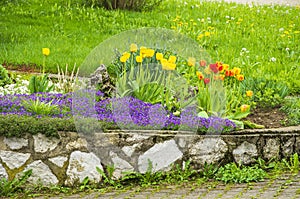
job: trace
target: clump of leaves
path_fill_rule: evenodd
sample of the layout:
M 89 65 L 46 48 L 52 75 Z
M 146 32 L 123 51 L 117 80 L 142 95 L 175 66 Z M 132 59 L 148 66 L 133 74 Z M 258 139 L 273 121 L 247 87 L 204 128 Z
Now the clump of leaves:
M 4 86 L 8 84 L 12 83 L 12 81 L 9 76 L 7 71 L 0 63 L 0 86 Z
M 222 181 L 226 183 L 246 183 L 255 181 L 255 182 L 263 180 L 266 175 L 266 172 L 262 169 L 257 166 L 259 165 L 249 166 L 240 166 L 235 163 L 229 163 L 224 166 L 220 167 L 217 173 L 216 174 L 215 179 L 218 180 Z
M 0 196 L 9 196 L 16 192 L 21 190 L 22 192 L 22 187 L 26 182 L 27 179 L 31 176 L 32 172 L 32 170 L 29 170 L 25 172 L 24 173 L 20 178 L 14 178 L 14 179 L 10 181 L 5 178 L 0 179 Z
M 294 97 L 286 99 L 283 105 L 280 109 L 281 111 L 285 112 L 288 116 L 288 121 L 287 125 L 299 125 L 300 123 L 300 98 L 298 97 Z

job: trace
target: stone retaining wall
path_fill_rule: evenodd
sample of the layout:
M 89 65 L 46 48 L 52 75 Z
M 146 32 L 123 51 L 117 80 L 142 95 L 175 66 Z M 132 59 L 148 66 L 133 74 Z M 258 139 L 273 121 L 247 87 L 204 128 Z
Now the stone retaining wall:
M 43 183 L 44 185 L 57 184 L 72 185 L 81 181 L 86 177 L 96 182 L 101 181 L 101 175 L 97 172 L 96 167 L 102 170 L 113 165 L 115 168 L 114 177 L 118 178 L 122 176 L 124 171 L 133 171 L 142 173 L 146 173 L 151 163 L 153 172 L 161 170 L 167 171 L 175 164 L 179 164 L 183 166 L 188 160 L 193 168 L 200 169 L 205 162 L 219 165 L 234 161 L 243 164 L 249 164 L 254 162 L 259 157 L 268 160 L 274 158 L 278 159 L 285 158 L 295 153 L 300 154 L 300 126 L 280 129 L 266 130 L 251 130 L 238 132 L 228 135 L 196 135 L 185 132 L 151 131 L 115 131 L 85 135 L 69 132 L 59 132 L 60 138 L 48 138 L 41 134 L 35 135 L 28 135 L 23 138 L 12 138 L 0 137 L 0 178 L 4 177 L 10 180 L 21 175 L 26 170 L 32 169 L 33 173 L 29 179 L 30 183 Z

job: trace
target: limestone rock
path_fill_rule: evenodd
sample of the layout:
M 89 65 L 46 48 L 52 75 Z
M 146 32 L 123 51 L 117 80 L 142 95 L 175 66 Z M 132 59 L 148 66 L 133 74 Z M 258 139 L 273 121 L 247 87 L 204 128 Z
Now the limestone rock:
M 5 169 L 2 165 L 1 163 L 0 166 L 0 179 L 4 178 L 7 179 L 8 179 L 8 175 Z
M 134 144 L 131 146 L 126 146 L 122 147 L 122 151 L 128 156 L 131 157 L 131 156 L 135 150 L 136 148 L 140 146 L 140 142 L 139 144 Z
M 256 145 L 250 143 L 246 141 L 245 140 L 242 144 L 235 149 L 233 151 L 233 156 L 235 160 L 238 164 L 249 164 L 253 162 L 254 162 L 258 155 L 258 153 Z
M 66 149 L 71 151 L 72 150 L 78 149 L 77 150 L 81 148 L 87 148 L 87 142 L 86 140 L 82 138 L 78 138 L 76 141 L 70 142 L 66 145 Z
M 22 147 L 26 147 L 28 144 L 28 139 L 14 137 L 8 138 L 5 137 L 4 140 L 4 142 L 10 149 L 15 150 L 21 149 Z
M 172 164 L 173 163 L 177 160 L 181 158 L 182 158 L 183 154 L 179 149 L 176 144 L 174 140 L 169 140 L 162 143 L 160 143 L 156 144 L 138 158 L 138 168 L 141 173 L 145 173 L 147 170 L 149 165 L 149 161 L 151 161 L 152 167 L 152 172 L 155 172 L 161 170 L 168 170 Z
M 189 149 L 189 153 L 193 161 L 201 165 L 205 165 L 205 162 L 209 164 L 213 164 L 218 162 L 224 158 L 225 154 L 228 150 L 228 147 L 224 141 L 220 138 L 206 138 L 194 144 L 190 144 Z
M 40 182 L 44 185 L 51 185 L 56 184 L 59 182 L 56 176 L 53 174 L 48 166 L 40 160 L 36 161 L 31 163 L 32 164 L 27 165 L 24 171 L 28 171 L 28 170 L 32 169 L 32 174 L 29 178 L 28 181 L 33 184 L 36 184 Z M 17 175 L 21 175 L 20 173 Z
M 110 97 L 111 93 L 115 91 L 115 87 L 114 84 L 113 84 L 106 67 L 105 65 L 101 64 L 96 70 L 90 77 L 89 88 L 94 89 L 96 89 L 96 87 L 100 88 L 100 91 L 104 93 L 103 97 Z
M 71 153 L 69 160 L 69 164 L 66 174 L 67 172 L 67 178 L 65 182 L 66 185 L 71 185 L 76 182 L 81 182 L 83 181 L 85 177 L 87 177 L 92 181 L 98 183 L 101 179 L 101 175 L 97 172 L 96 167 L 99 167 L 99 169 L 103 170 L 100 160 L 95 154 L 78 151 L 75 151 Z
M 110 152 L 110 155 L 114 166 L 115 172 L 114 170 L 113 176 L 117 179 L 121 178 L 123 176 L 123 172 L 134 171 L 134 170 L 133 166 L 128 163 L 128 162 L 124 160 L 119 157 L 118 156 L 116 153 L 112 152 Z
M 58 143 L 59 143 L 59 139 L 57 138 L 51 137 L 51 138 L 44 136 L 46 135 L 40 134 L 38 134 L 33 136 L 34 140 L 34 148 L 35 152 L 43 153 L 49 150 L 51 151 L 52 150 L 56 148 Z
M 280 148 L 280 144 L 278 140 L 279 139 L 273 138 L 271 138 L 266 141 L 266 145 L 263 148 L 263 154 L 264 158 L 268 159 L 268 160 L 273 158 L 278 159 L 279 157 Z
M 59 156 L 57 157 L 49 158 L 49 162 L 50 161 L 54 164 L 60 167 L 63 167 L 64 163 L 69 159 L 67 157 Z
M 10 151 L 6 151 L 0 150 L 0 158 L 10 169 L 14 169 L 18 168 L 24 164 L 25 164 L 28 159 L 30 158 L 31 154 L 27 153 L 19 153 Z
M 293 155 L 294 151 L 293 152 L 293 147 L 295 142 L 295 138 L 291 137 L 293 138 L 288 139 L 285 143 L 283 143 L 282 149 L 282 153 L 285 158 L 289 157 L 289 156 Z

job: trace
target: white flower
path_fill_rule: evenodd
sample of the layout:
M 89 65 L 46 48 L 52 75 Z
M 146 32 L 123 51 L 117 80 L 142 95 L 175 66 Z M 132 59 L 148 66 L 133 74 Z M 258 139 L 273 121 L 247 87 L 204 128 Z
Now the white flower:
M 270 58 L 271 63 L 272 62 L 276 62 L 276 58 L 275 57 L 271 57 L 273 58 Z
M 284 30 L 284 28 L 280 28 L 279 31 L 279 32 L 283 32 Z
M 236 18 L 232 17 L 231 16 L 231 20 L 234 20 Z
M 227 19 L 231 18 L 229 17 L 231 16 L 226 16 Z
M 240 50 L 246 52 L 248 50 L 246 48 L 242 48 L 242 50 Z
M 284 50 L 289 51 L 290 49 L 288 47 Z

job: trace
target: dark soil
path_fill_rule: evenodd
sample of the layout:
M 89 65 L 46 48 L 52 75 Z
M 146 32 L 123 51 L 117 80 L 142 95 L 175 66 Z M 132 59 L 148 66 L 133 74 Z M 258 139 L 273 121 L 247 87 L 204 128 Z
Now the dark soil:
M 280 108 L 258 108 L 256 109 L 251 111 L 251 115 L 250 113 L 245 120 L 247 120 L 257 124 L 262 125 L 266 128 L 275 128 L 284 127 L 288 120 L 288 119 L 287 115 L 283 112 L 278 109 Z

